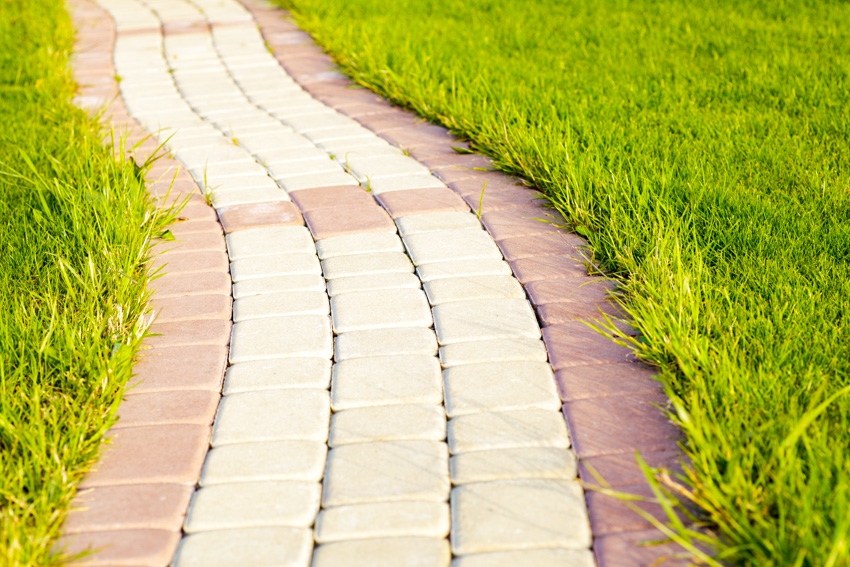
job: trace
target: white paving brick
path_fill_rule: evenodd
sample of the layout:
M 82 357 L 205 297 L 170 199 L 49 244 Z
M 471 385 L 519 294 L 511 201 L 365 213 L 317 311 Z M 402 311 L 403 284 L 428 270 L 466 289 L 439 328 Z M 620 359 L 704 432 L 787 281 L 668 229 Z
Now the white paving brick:
M 215 447 L 235 443 L 289 440 L 326 441 L 328 433 L 330 410 L 327 391 L 315 389 L 286 389 L 243 393 L 226 396 L 221 400 L 213 431 L 211 444 Z
M 479 553 L 460 556 L 454 559 L 451 567 L 518 567 L 522 566 L 545 567 L 595 567 L 596 563 L 592 551 L 584 549 L 553 549 L 529 549 L 484 553 Z
M 226 207 L 248 204 L 273 202 L 284 201 L 289 201 L 288 195 L 280 189 L 275 187 L 269 187 L 265 188 L 248 188 L 243 190 L 233 191 L 223 191 L 216 189 L 211 189 L 211 199 L 214 206 L 218 209 Z
M 233 325 L 230 353 L 230 360 L 232 364 L 254 360 L 294 357 L 306 357 L 331 358 L 333 349 L 329 317 L 324 316 L 301 315 L 297 316 L 259 319 L 239 322 Z
M 364 185 L 375 195 L 385 192 L 400 190 L 416 189 L 423 188 L 436 188 L 445 187 L 445 184 L 431 174 L 414 174 L 391 177 L 381 177 L 374 179 L 367 179 Z
M 532 361 L 506 361 L 508 362 L 485 363 L 457 366 L 446 369 L 443 374 L 445 388 L 446 410 L 449 417 L 478 412 L 535 409 L 558 411 L 562 407 L 552 371 L 548 363 Z
M 328 445 L 333 447 L 351 443 L 403 440 L 428 440 L 441 441 L 445 439 L 446 431 L 446 417 L 443 407 L 437 404 L 429 405 L 420 405 L 407 404 L 357 408 L 337 412 L 332 415 Z
M 502 260 L 502 255 L 498 247 L 488 233 L 482 230 L 447 230 L 438 232 L 418 233 L 403 237 L 403 241 L 415 265 L 419 266 L 430 263 L 461 260 L 484 259 Z
M 495 299 L 452 302 L 435 306 L 433 310 L 435 326 L 439 343 L 443 345 L 460 342 L 509 338 L 523 338 L 536 339 L 541 337 L 540 329 L 533 311 L 528 301 L 524 299 Z
M 482 299 L 526 299 L 525 292 L 517 280 L 510 276 L 468 276 L 460 278 L 447 278 L 430 281 L 423 284 L 431 306 L 449 302 Z
M 256 278 L 265 278 L 275 276 L 321 274 L 321 267 L 315 254 L 294 253 L 292 254 L 279 254 L 272 256 L 261 256 L 238 259 L 233 261 L 230 266 L 231 276 L 234 282 Z
M 453 484 L 458 485 L 478 482 L 530 478 L 548 478 L 569 480 L 577 478 L 577 461 L 573 452 L 567 449 L 546 447 L 522 447 L 493 450 L 472 451 L 453 456 L 450 461 L 451 476 Z
M 547 480 L 513 480 L 495 482 L 468 484 L 454 489 L 451 498 L 452 520 L 451 538 L 453 551 L 458 554 L 541 547 L 589 548 L 591 544 L 591 534 L 581 486 L 577 481 Z
M 468 212 L 437 212 L 435 213 L 420 214 L 405 216 L 397 219 L 399 233 L 403 236 L 427 232 L 468 229 L 475 230 L 482 230 L 482 226 L 476 215 Z
M 327 446 L 322 442 L 294 440 L 285 441 L 241 443 L 213 448 L 207 455 L 199 484 L 205 486 L 239 482 L 278 481 L 321 481 L 326 460 Z
M 397 272 L 393 273 L 383 273 L 341 277 L 332 279 L 327 282 L 327 292 L 331 297 L 346 293 L 406 288 L 405 289 L 421 289 L 421 282 L 414 273 L 404 272 Z
M 430 175 L 430 170 L 414 159 L 404 155 L 399 151 L 392 152 L 352 152 L 339 161 L 361 176 L 384 177 L 389 177 L 403 175 Z
M 451 553 L 447 539 L 437 538 L 407 537 L 403 538 L 378 538 L 329 543 L 317 547 L 313 555 L 312 567 L 449 567 Z
M 439 353 L 441 362 L 444 367 L 449 367 L 458 365 L 517 360 L 529 360 L 545 362 L 548 358 L 544 343 L 538 339 L 514 338 L 512 339 L 497 339 L 449 344 L 440 348 Z
M 334 411 L 359 407 L 395 404 L 418 404 L 441 403 L 443 398 L 439 364 L 435 357 L 419 355 L 405 355 L 403 356 L 388 356 L 348 359 L 334 365 L 331 390 L 331 401 Z
M 234 299 L 269 293 L 278 293 L 306 291 L 314 291 L 323 292 L 326 286 L 324 278 L 320 275 L 314 274 L 297 274 L 286 276 L 277 276 L 238 281 L 233 286 L 233 295 Z
M 331 308 L 334 330 L 338 334 L 353 331 L 371 329 L 418 326 L 429 327 L 433 323 L 425 295 L 421 290 L 407 289 L 391 289 L 378 292 L 364 292 L 350 293 L 334 296 L 331 300 Z
M 201 167 L 193 168 L 190 172 L 195 179 L 200 183 L 204 183 L 205 180 L 211 180 L 230 177 L 249 175 L 257 175 L 261 176 L 266 175 L 264 168 L 258 164 L 253 159 L 247 158 L 243 161 L 222 163 L 208 163 Z M 212 185 L 215 183 L 208 183 Z
M 424 355 L 435 356 L 437 347 L 436 338 L 432 330 L 421 327 L 379 329 L 348 332 L 336 336 L 334 342 L 334 359 L 338 362 L 348 359 L 366 357 L 397 355 Z
M 470 451 L 500 449 L 522 447 L 546 447 L 567 448 L 569 444 L 565 420 L 560 412 L 541 410 L 514 410 L 516 411 L 481 413 L 463 415 L 450 420 L 447 429 L 447 439 L 452 455 Z
M 329 451 L 323 490 L 322 503 L 325 508 L 342 505 L 376 502 L 404 501 L 408 500 L 442 502 L 447 499 L 450 487 L 448 468 L 448 453 L 445 443 L 434 441 L 389 441 L 383 442 L 344 445 Z
M 321 265 L 326 279 L 375 274 L 402 273 L 413 273 L 413 266 L 406 254 L 399 252 L 382 252 L 353 255 L 335 256 L 322 260 Z
M 258 482 L 224 484 L 201 488 L 194 495 L 188 511 L 184 527 L 186 533 L 223 529 L 269 526 L 310 527 L 319 509 L 320 484 L 315 482 L 285 481 Z
M 305 528 L 271 527 L 247 528 L 209 531 L 189 535 L 183 538 L 172 564 L 173 567 L 232 567 L 238 565 L 249 565 L 253 567 L 309 567 L 313 545 L 312 530 Z
M 226 236 L 230 258 L 234 260 L 252 257 L 292 253 L 315 254 L 315 247 L 309 231 L 305 226 L 277 226 L 240 230 L 229 234 Z
M 325 156 L 324 160 L 305 160 L 280 162 L 269 165 L 267 169 L 271 177 L 277 180 L 285 180 L 292 177 L 313 174 L 336 173 L 343 173 L 339 165 Z
M 278 180 L 278 184 L 287 192 L 320 187 L 351 185 L 358 185 L 357 180 L 352 176 L 340 170 L 336 171 L 305 174 L 283 178 Z
M 404 248 L 401 240 L 397 235 L 388 233 L 363 233 L 330 237 L 316 241 L 316 247 L 319 257 L 323 260 L 336 256 L 353 255 L 371 253 L 393 252 L 404 253 Z
M 236 300 L 233 306 L 233 318 L 235 322 L 259 318 L 296 315 L 329 315 L 329 302 L 327 294 L 323 292 L 289 292 L 251 296 Z
M 323 510 L 318 516 L 315 529 L 315 539 L 320 544 L 338 541 L 392 537 L 423 537 L 444 538 L 448 535 L 450 524 L 449 504 L 434 502 L 414 502 L 385 502 L 335 507 Z
M 458 260 L 429 263 L 418 266 L 416 272 L 423 283 L 445 278 L 454 278 L 474 276 L 494 276 L 503 275 L 508 276 L 512 275 L 510 265 L 500 259 L 488 258 L 484 259 Z
M 326 389 L 330 386 L 331 370 L 331 361 L 323 358 L 280 358 L 275 359 L 244 362 L 231 365 L 228 369 L 225 377 L 223 393 L 225 396 L 245 392 L 293 388 L 311 388 Z

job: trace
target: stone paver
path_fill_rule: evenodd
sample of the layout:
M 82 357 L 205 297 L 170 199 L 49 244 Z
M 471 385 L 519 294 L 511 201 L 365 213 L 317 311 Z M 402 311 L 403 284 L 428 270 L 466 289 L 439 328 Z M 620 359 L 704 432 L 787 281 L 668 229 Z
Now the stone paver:
M 382 273 L 348 276 L 331 279 L 327 282 L 327 292 L 330 297 L 346 293 L 406 288 L 419 290 L 422 284 L 415 274 L 408 272 L 391 272 L 389 273 Z
M 310 527 L 319 508 L 320 484 L 315 482 L 287 481 L 261 481 L 223 484 L 203 487 L 194 494 L 184 525 L 184 532 L 191 533 L 212 530 L 269 526 Z
M 213 432 L 211 443 L 214 447 L 233 443 L 286 440 L 300 440 L 325 441 L 327 437 L 330 410 L 327 392 L 315 389 L 288 389 L 243 393 L 226 396 L 221 403 Z
M 406 327 L 404 328 L 376 329 L 348 332 L 339 335 L 335 338 L 334 351 L 334 359 L 338 362 L 348 359 L 355 358 L 400 355 L 427 355 L 434 356 L 437 352 L 437 342 L 432 330 L 421 327 Z
M 462 453 L 451 458 L 450 464 L 452 480 L 455 485 L 479 482 L 528 478 L 547 478 L 571 480 L 577 477 L 577 462 L 574 454 L 561 448 L 539 447 L 519 447 L 496 450 L 481 450 Z
M 296 388 L 309 388 L 326 389 L 330 386 L 331 370 L 331 363 L 328 359 L 316 357 L 295 357 L 287 358 L 252 361 L 234 364 L 229 367 L 225 379 L 223 393 L 229 395 L 244 392 Z
M 440 345 L 477 340 L 521 338 L 536 339 L 540 337 L 540 330 L 529 303 L 524 299 L 487 299 L 454 302 L 435 306 L 433 310 L 435 327 Z
M 230 360 L 233 364 L 246 361 L 290 357 L 307 357 L 332 358 L 332 347 L 329 317 L 320 315 L 294 315 L 286 317 L 274 317 L 242 321 L 234 325 L 230 353 Z
M 442 502 L 447 500 L 450 486 L 448 466 L 448 452 L 443 442 L 414 440 L 410 441 L 391 441 L 349 444 L 334 448 L 329 452 L 323 490 L 322 505 L 326 508 L 335 506 L 375 502 L 422 501 Z
M 519 549 L 558 547 L 585 549 L 591 545 L 591 535 L 580 484 L 575 481 L 551 480 L 509 480 L 494 482 L 468 484 L 453 489 L 451 502 L 454 522 L 452 528 L 452 547 L 456 554 Z M 524 506 L 516 506 L 515 502 L 523 502 Z
M 354 255 L 374 253 L 401 253 L 405 250 L 399 237 L 392 233 L 359 233 L 357 234 L 347 235 L 325 238 L 317 241 L 316 246 L 319 256 L 323 260 L 337 256 Z
M 500 412 L 493 412 L 462 415 L 449 421 L 447 437 L 452 455 L 468 451 L 503 449 L 522 447 L 555 447 L 566 448 L 569 444 L 566 426 L 561 416 L 555 412 L 534 409 Z
M 392 405 L 355 408 L 336 412 L 332 415 L 328 444 L 331 448 L 342 445 L 352 443 L 405 440 L 426 440 L 443 441 L 446 435 L 446 422 L 444 409 L 438 404 L 425 405 L 417 404 Z
M 322 267 L 325 277 L 329 280 L 357 276 L 402 273 L 413 273 L 413 267 L 407 256 L 400 252 L 377 252 L 352 255 L 332 256 L 322 261 Z
M 287 440 L 279 441 L 241 443 L 216 447 L 209 451 L 199 482 L 200 486 L 209 486 L 221 484 L 264 481 L 320 481 L 323 474 L 327 451 L 326 443 L 318 441 Z
M 238 322 L 253 319 L 293 315 L 329 315 L 329 301 L 326 293 L 308 291 L 306 292 L 295 292 L 257 295 L 244 298 L 235 301 L 233 307 L 233 321 Z
M 527 360 L 543 362 L 548 361 L 545 346 L 540 339 L 514 338 L 511 339 L 499 339 L 483 340 L 449 344 L 441 347 L 439 352 L 442 365 L 446 368 L 459 365 L 520 360 Z
M 440 404 L 443 400 L 443 393 L 439 363 L 433 355 L 395 355 L 389 356 L 352 358 L 341 361 L 334 365 L 331 390 L 331 405 L 335 411 L 367 406 L 376 406 L 392 404 Z
M 327 543 L 336 541 L 396 537 L 421 537 L 444 538 L 448 535 L 450 524 L 449 506 L 445 503 L 412 501 L 410 502 L 386 502 L 332 507 L 321 512 L 317 519 L 315 530 L 315 538 L 318 543 Z
M 407 289 L 390 289 L 379 292 L 360 292 L 337 295 L 331 299 L 331 307 L 334 331 L 338 334 L 362 330 L 416 326 L 429 327 L 432 321 L 425 294 L 421 290 Z
M 250 565 L 254 567 L 307 567 L 310 563 L 313 542 L 311 530 L 304 528 L 296 528 L 276 526 L 270 527 L 258 527 L 208 531 L 191 534 L 183 538 L 174 560 L 173 567 L 231 567 L 235 565 Z
M 406 537 L 404 538 L 381 538 L 329 543 L 318 547 L 314 553 L 312 567 L 449 567 L 451 552 L 447 540 L 440 538 Z
M 515 298 L 524 299 L 526 295 L 521 285 L 511 276 L 469 276 L 462 278 L 448 278 L 429 281 L 423 285 L 431 306 L 449 302 L 481 299 L 500 299 Z
M 451 367 L 444 371 L 445 397 L 446 412 L 449 418 L 471 413 L 528 409 L 538 409 L 559 411 L 561 404 L 550 367 L 546 362 L 526 361 L 506 361 L 506 362 L 472 364 Z

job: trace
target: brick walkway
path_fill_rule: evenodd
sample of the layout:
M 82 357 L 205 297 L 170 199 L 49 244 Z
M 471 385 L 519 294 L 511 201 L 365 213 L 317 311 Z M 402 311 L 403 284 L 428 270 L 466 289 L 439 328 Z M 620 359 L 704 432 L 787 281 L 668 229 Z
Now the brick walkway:
M 172 154 L 153 166 L 151 191 L 162 199 L 190 198 L 179 223 L 171 228 L 178 241 L 158 243 L 155 263 L 168 274 L 153 282 L 156 319 L 137 370 L 139 383 L 128 393 L 103 459 L 83 484 L 65 530 L 69 551 L 102 548 L 85 565 L 174 566 L 533 566 L 640 566 L 671 552 L 669 546 L 637 547 L 634 542 L 658 537 L 649 524 L 609 497 L 581 490 L 592 466 L 617 488 L 645 494 L 632 454 L 639 449 L 652 465 L 676 466 L 675 430 L 653 405 L 666 402 L 649 370 L 581 323 L 611 312 L 608 283 L 587 277 L 582 258 L 583 241 L 540 220 L 551 216 L 533 191 L 487 168 L 488 159 L 453 151 L 463 143 L 345 81 L 316 46 L 277 9 L 254 0 L 73 0 L 72 7 L 80 36 L 74 63 L 82 105 L 96 109 L 118 94 L 104 118 L 139 144 L 128 152 L 141 162 L 162 142 Z

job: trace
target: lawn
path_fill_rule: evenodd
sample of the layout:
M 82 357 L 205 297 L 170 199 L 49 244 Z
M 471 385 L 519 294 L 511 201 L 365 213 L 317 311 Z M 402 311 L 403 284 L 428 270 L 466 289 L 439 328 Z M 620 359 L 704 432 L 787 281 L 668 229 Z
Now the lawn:
M 686 481 L 707 522 L 720 538 L 717 557 L 737 566 L 834 566 L 850 564 L 850 273 L 850 3 L 794 0 L 694 3 L 683 0 L 535 0 L 522 3 L 508 0 L 280 0 L 355 80 L 467 138 L 506 172 L 519 174 L 544 191 L 580 234 L 587 236 L 599 264 L 628 291 L 627 307 L 644 337 L 635 347 L 644 359 L 657 365 L 687 439 L 685 448 L 693 463 Z
M 140 322 L 147 298 L 145 262 L 151 235 L 160 230 L 166 217 L 154 213 L 139 170 L 134 164 L 116 162 L 96 122 L 70 103 L 75 89 L 67 68 L 74 30 L 60 0 L 0 0 L 0 315 L 0 565 L 54 565 L 60 561 L 51 551 L 79 479 L 96 457 L 103 434 L 113 422 L 123 385 L 131 374 L 132 360 L 144 330 Z

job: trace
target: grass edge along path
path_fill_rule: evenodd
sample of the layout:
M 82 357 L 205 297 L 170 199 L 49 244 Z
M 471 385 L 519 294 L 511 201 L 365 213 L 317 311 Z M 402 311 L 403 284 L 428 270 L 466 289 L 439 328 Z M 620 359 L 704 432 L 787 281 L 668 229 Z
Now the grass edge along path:
M 97 120 L 71 104 L 76 87 L 67 68 L 75 34 L 68 13 L 60 0 L 0 0 L 0 236 L 0 353 L 0 562 L 4 565 L 56 565 L 66 561 L 53 548 L 77 485 L 86 470 L 96 461 L 103 436 L 115 420 L 124 385 L 131 376 L 133 360 L 145 331 L 149 275 L 146 264 L 152 237 L 160 233 L 174 211 L 157 211 L 144 186 L 145 167 L 114 160 L 110 139 L 105 139 Z
M 850 200 L 847 167 L 850 100 L 842 86 L 850 76 L 850 38 L 841 23 L 850 18 L 848 6 L 823 2 L 726 3 L 704 8 L 676 0 L 659 3 L 604 1 L 510 3 L 502 0 L 412 2 L 278 0 L 355 81 L 472 141 L 474 148 L 495 158 L 498 168 L 530 180 L 590 243 L 600 265 L 623 284 L 625 306 L 644 338 L 632 345 L 643 359 L 656 365 L 674 408 L 672 416 L 686 434 L 685 450 L 693 464 L 675 497 L 693 501 L 705 511 L 705 522 L 720 534 L 715 558 L 739 565 L 845 566 L 850 560 L 850 438 L 848 434 L 850 354 L 846 333 L 850 301 Z M 672 526 L 672 533 L 686 539 L 698 535 L 684 524 Z

